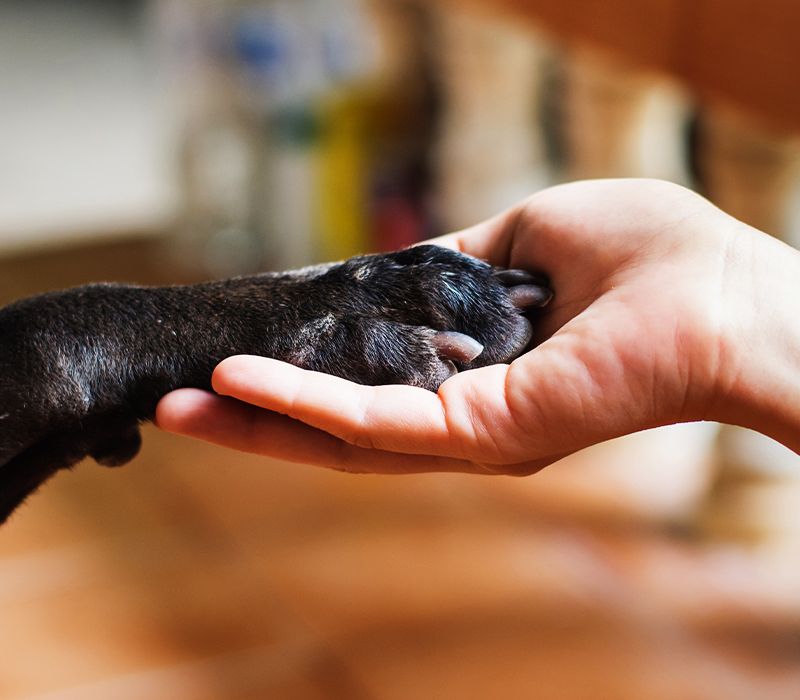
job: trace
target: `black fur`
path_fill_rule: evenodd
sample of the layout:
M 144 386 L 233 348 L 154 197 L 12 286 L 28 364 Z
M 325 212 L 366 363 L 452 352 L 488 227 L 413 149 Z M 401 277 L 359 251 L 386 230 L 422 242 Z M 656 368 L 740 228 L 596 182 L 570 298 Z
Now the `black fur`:
M 0 523 L 49 476 L 89 455 L 104 465 L 117 466 L 132 459 L 140 448 L 139 422 L 152 418 L 159 398 L 179 386 L 209 389 L 212 370 L 222 359 L 239 353 L 272 357 L 367 384 L 405 383 L 435 390 L 452 372 L 509 360 L 521 353 L 530 339 L 529 325 L 513 302 L 508 288 L 533 281 L 526 273 L 501 272 L 480 261 L 434 246 L 422 246 L 390 254 L 356 257 L 344 262 L 286 273 L 267 274 L 188 286 L 154 287 L 96 284 L 20 300 L 0 310 Z M 484 351 L 470 362 L 443 351 L 436 341 L 437 331 L 459 331 L 483 343 Z

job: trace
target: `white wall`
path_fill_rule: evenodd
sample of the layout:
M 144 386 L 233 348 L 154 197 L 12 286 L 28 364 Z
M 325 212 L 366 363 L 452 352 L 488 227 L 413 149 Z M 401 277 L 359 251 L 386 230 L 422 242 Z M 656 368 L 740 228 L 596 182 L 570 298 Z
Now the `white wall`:
M 0 6 L 0 253 L 100 235 L 155 231 L 167 225 L 177 205 L 169 132 L 159 98 L 157 70 L 146 43 L 136 3 L 71 0 L 67 2 L 32 0 L 4 0 Z

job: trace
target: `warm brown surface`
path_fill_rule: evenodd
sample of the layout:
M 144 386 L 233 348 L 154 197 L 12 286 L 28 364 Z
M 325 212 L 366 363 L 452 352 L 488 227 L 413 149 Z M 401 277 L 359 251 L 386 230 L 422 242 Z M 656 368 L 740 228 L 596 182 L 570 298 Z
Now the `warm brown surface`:
M 591 43 L 622 54 L 636 63 L 667 72 L 685 81 L 703 98 L 724 100 L 743 108 L 769 124 L 800 131 L 800 91 L 797 86 L 800 73 L 800 52 L 797 41 L 797 30 L 800 25 L 800 3 L 792 0 L 635 0 L 494 0 L 471 0 L 487 12 L 509 12 L 514 16 L 531 18 L 561 38 Z
M 134 463 L 114 472 L 88 463 L 55 479 L 0 531 L 0 697 L 4 700 L 239 700 L 340 698 L 350 700 L 533 698 L 541 700 L 793 700 L 800 697 L 800 594 L 788 575 L 736 546 L 705 545 L 670 534 L 636 518 L 601 516 L 603 499 L 622 515 L 626 501 L 601 486 L 614 452 L 607 449 L 525 481 L 436 475 L 398 478 L 360 477 L 268 462 L 147 429 L 144 450 Z M 57 284 L 81 281 L 85 277 L 129 277 L 129 265 L 140 266 L 133 278 L 154 278 L 146 249 L 125 246 L 46 259 L 0 263 L 0 280 L 25 292 L 35 279 Z
M 392 479 L 355 477 L 266 462 L 149 431 L 143 456 L 117 473 L 87 464 L 48 487 L 0 532 L 0 697 L 93 700 L 140 698 L 200 699 L 327 698 L 402 700 L 413 698 L 675 699 L 800 698 L 800 611 L 779 596 L 754 560 L 739 551 L 695 546 L 639 526 L 609 528 L 570 519 L 570 512 L 537 514 L 547 493 L 533 483 L 439 476 Z

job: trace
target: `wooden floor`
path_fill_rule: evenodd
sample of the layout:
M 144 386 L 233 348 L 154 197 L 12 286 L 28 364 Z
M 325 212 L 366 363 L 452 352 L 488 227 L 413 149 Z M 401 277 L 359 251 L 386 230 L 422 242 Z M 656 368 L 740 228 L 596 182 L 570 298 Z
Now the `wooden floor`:
M 345 698 L 349 700 L 532 698 L 547 700 L 795 700 L 800 697 L 800 578 L 792 580 L 799 564 L 727 543 L 702 541 L 684 531 L 647 518 L 600 487 L 615 451 L 596 452 L 525 480 L 444 475 L 395 478 L 345 475 L 272 462 L 212 447 L 148 429 L 142 454 L 129 466 L 114 471 L 87 463 L 53 481 L 0 530 L 0 699 L 5 700 L 228 700 Z M 75 256 L 14 262 L 0 272 L 0 291 L 21 293 L 97 275 L 129 277 L 125 265 L 142 265 L 141 279 L 151 279 L 146 251 L 120 249 Z

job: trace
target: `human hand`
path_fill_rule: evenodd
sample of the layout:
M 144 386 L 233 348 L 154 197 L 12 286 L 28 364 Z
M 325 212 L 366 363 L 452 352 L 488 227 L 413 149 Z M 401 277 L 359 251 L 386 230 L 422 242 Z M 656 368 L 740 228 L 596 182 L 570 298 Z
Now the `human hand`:
M 800 265 L 790 249 L 736 221 L 690 191 L 668 183 L 646 180 L 611 180 L 574 183 L 544 190 L 494 219 L 433 241 L 503 266 L 547 272 L 557 295 L 538 326 L 538 345 L 509 365 L 495 365 L 458 374 L 444 383 L 436 394 L 408 386 L 363 386 L 268 359 L 244 356 L 228 358 L 215 369 L 212 384 L 219 396 L 184 388 L 165 397 L 158 407 L 157 422 L 163 428 L 241 450 L 355 472 L 461 471 L 483 473 L 529 474 L 583 447 L 631 432 L 675 422 L 714 419 L 749 425 L 790 443 L 797 431 L 781 420 L 779 407 L 770 402 L 771 389 L 781 378 L 752 372 L 753 352 L 775 353 L 764 328 L 758 310 L 772 305 L 786 280 L 799 279 Z

